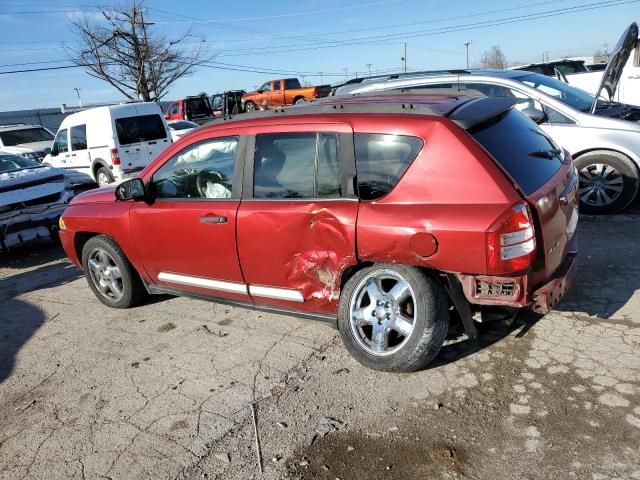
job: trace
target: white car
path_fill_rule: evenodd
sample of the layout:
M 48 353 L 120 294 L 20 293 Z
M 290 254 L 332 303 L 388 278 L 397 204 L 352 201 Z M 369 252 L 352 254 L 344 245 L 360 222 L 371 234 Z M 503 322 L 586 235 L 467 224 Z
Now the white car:
M 62 170 L 40 164 L 35 161 L 7 152 L 0 151 L 0 250 L 7 250 L 18 244 L 38 238 L 49 237 L 56 231 L 59 218 L 74 194 Z
M 170 130 L 157 103 L 147 102 L 98 107 L 75 113 L 64 119 L 57 132 L 50 154 L 46 156 L 43 162 L 66 170 L 73 183 L 97 183 L 100 187 L 128 178 L 133 177 L 167 148 L 172 142 Z
M 190 132 L 199 127 L 199 125 L 193 122 L 184 120 L 176 120 L 174 121 L 168 121 L 168 125 L 171 131 L 171 135 L 173 142 L 177 141 L 180 138 Z
M 52 132 L 45 128 L 39 125 L 20 124 L 0 125 L 0 150 L 6 153 L 12 153 L 36 161 L 41 162 L 50 150 L 54 136 Z

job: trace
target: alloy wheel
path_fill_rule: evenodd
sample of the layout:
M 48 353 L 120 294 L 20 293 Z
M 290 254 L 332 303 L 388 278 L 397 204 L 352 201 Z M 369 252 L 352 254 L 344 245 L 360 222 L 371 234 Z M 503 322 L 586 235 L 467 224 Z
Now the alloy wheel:
M 581 201 L 585 204 L 600 207 L 610 205 L 619 198 L 623 190 L 623 177 L 616 169 L 609 165 L 599 163 L 588 165 L 579 171 L 579 185 L 578 192 Z
M 124 291 L 122 275 L 119 268 L 109 253 L 102 249 L 96 249 L 89 255 L 88 264 L 90 277 L 97 290 L 106 298 L 112 301 L 118 301 L 122 298 Z
M 105 172 L 101 171 L 98 174 L 98 184 L 101 188 L 102 187 L 109 185 L 110 181 L 110 180 L 108 176 Z
M 399 350 L 405 345 L 414 329 L 415 325 L 416 297 L 408 281 L 399 273 L 389 270 L 378 270 L 371 273 L 363 278 L 356 287 L 350 303 L 350 327 L 358 345 L 368 353 L 372 355 L 383 356 L 391 355 Z

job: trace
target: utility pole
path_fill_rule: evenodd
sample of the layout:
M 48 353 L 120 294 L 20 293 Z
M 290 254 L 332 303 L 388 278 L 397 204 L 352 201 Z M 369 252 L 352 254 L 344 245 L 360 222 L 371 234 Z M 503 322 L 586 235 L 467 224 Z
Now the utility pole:
M 345 74 L 345 79 L 348 79 L 348 68 L 346 67 L 344 67 L 343 70 Z
M 407 71 L 407 43 L 405 42 L 403 43 L 404 49 L 404 56 L 401 58 L 403 66 L 403 72 L 406 73 Z
M 469 69 L 469 46 L 474 42 L 470 40 L 466 40 L 464 43 L 464 45 L 466 48 L 466 68 Z
M 604 54 L 606 58 L 608 64 L 609 61 L 609 58 L 608 43 L 604 43 L 603 45 L 604 49 Z
M 323 84 L 323 72 L 319 72 L 320 80 L 320 84 Z
M 82 101 L 80 93 L 81 88 L 77 88 L 77 87 L 73 89 L 76 91 L 76 92 L 78 100 L 78 106 L 80 107 L 84 106 L 82 104 Z
M 371 76 L 371 68 L 372 64 L 371 63 L 367 63 L 369 64 L 366 64 L 367 68 L 368 68 L 369 76 Z

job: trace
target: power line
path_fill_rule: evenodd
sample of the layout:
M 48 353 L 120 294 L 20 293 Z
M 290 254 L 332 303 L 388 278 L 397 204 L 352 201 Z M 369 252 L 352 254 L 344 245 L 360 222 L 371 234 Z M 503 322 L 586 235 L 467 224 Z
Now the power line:
M 239 55 L 260 55 L 275 53 L 312 50 L 358 45 L 388 43 L 406 39 L 430 36 L 469 30 L 473 30 L 523 22 L 605 8 L 618 6 L 640 2 L 640 0 L 609 0 L 609 1 L 585 4 L 559 9 L 499 19 L 491 21 L 478 22 L 413 32 L 375 36 L 360 37 L 352 39 L 343 40 L 325 41 L 325 45 L 306 44 L 291 48 L 269 47 L 258 47 L 251 49 L 236 49 L 235 52 L 243 52 Z M 238 53 L 219 53 L 220 57 L 239 56 Z

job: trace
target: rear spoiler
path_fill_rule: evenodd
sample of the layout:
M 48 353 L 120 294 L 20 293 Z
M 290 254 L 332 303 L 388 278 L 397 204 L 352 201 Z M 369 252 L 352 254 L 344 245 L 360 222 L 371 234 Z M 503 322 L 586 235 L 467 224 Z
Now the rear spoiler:
M 486 97 L 471 100 L 465 103 L 449 114 L 448 118 L 461 127 L 466 130 L 485 122 L 506 112 L 512 108 L 517 103 L 517 99 L 513 97 Z

